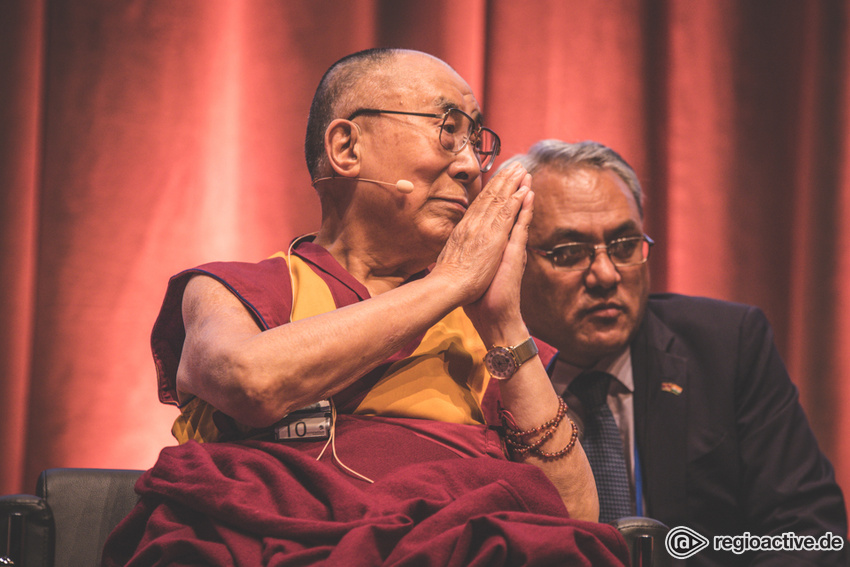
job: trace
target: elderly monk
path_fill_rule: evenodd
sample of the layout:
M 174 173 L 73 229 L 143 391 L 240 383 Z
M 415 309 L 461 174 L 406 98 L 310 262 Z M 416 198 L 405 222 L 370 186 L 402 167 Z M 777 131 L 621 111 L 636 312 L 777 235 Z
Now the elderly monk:
M 305 147 L 308 167 L 323 208 L 319 232 L 295 240 L 286 251 L 257 264 L 227 262 L 204 265 L 172 277 L 152 338 L 162 400 L 181 408 L 173 430 L 182 445 L 164 450 L 156 466 L 140 479 L 141 503 L 109 539 L 106 564 L 217 563 L 230 555 L 244 562 L 365 565 L 426 561 L 433 564 L 545 564 L 577 557 L 601 565 L 627 563 L 625 546 L 613 527 L 597 523 L 598 503 L 592 473 L 561 398 L 555 393 L 521 316 L 519 294 L 533 200 L 528 173 L 519 165 L 501 171 L 483 188 L 482 178 L 499 152 L 499 138 L 484 126 L 479 104 L 466 82 L 443 61 L 414 50 L 379 49 L 356 53 L 335 63 L 322 78 L 311 108 Z M 499 423 L 487 423 L 484 398 L 494 377 L 501 404 Z M 326 399 L 331 422 L 293 440 L 322 418 Z

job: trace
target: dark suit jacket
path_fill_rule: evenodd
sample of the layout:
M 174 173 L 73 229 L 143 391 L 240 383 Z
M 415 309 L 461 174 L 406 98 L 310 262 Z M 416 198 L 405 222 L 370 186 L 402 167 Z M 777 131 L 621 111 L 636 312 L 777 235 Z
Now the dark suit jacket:
M 842 493 L 835 482 L 832 466 L 821 452 L 798 400 L 798 394 L 774 345 L 772 331 L 763 313 L 755 307 L 701 298 L 664 294 L 651 296 L 646 316 L 632 344 L 634 383 L 635 434 L 642 465 L 646 515 L 661 520 L 670 527 L 687 526 L 712 541 L 707 548 L 688 560 L 686 565 L 846 565 L 846 548 L 843 552 L 757 553 L 712 552 L 714 535 L 780 535 L 790 532 L 820 537 L 829 532 L 847 538 L 847 521 Z

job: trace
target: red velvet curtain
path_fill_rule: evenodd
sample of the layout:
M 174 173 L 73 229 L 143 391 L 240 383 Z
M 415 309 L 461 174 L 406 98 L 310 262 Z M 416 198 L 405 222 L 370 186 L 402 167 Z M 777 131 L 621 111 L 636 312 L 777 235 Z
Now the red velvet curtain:
M 767 312 L 821 444 L 833 462 L 844 490 L 850 489 L 850 446 L 841 435 L 850 421 L 850 183 L 850 150 L 848 8 L 843 0 L 802 2 L 797 0 L 431 0 L 79 0 L 13 0 L 0 2 L 0 245 L 4 291 L 0 296 L 0 493 L 30 491 L 40 469 L 57 466 L 146 468 L 172 440 L 168 431 L 176 410 L 158 403 L 148 338 L 168 277 L 183 268 L 216 259 L 258 260 L 285 247 L 292 237 L 318 227 L 318 205 L 303 162 L 302 143 L 310 99 L 323 70 L 342 55 L 371 46 L 401 46 L 431 52 L 452 64 L 477 92 L 489 125 L 502 135 L 506 158 L 541 138 L 594 139 L 616 148 L 635 166 L 646 188 L 649 233 L 659 242 L 652 259 L 653 289 L 706 295 L 757 304 Z

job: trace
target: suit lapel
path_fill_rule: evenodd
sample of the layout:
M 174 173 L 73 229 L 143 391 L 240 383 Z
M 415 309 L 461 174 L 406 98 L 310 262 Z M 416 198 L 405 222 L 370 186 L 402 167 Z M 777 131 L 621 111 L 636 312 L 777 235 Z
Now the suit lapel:
M 687 381 L 687 363 L 685 359 L 671 353 L 676 338 L 670 331 L 650 310 L 647 315 L 632 345 L 632 359 L 635 390 L 635 431 L 643 474 L 643 491 L 647 506 L 646 515 L 674 522 L 673 510 L 681 510 L 686 497 L 687 437 L 687 408 L 689 392 Z

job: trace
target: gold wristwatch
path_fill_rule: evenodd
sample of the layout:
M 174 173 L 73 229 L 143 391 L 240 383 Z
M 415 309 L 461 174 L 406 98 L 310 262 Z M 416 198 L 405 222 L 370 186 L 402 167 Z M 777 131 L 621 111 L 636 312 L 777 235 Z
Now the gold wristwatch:
M 523 364 L 538 354 L 538 348 L 532 337 L 530 337 L 519 344 L 512 347 L 496 346 L 490 349 L 484 357 L 484 362 L 487 369 L 493 378 L 499 380 L 506 380 L 512 377 L 520 367 Z

